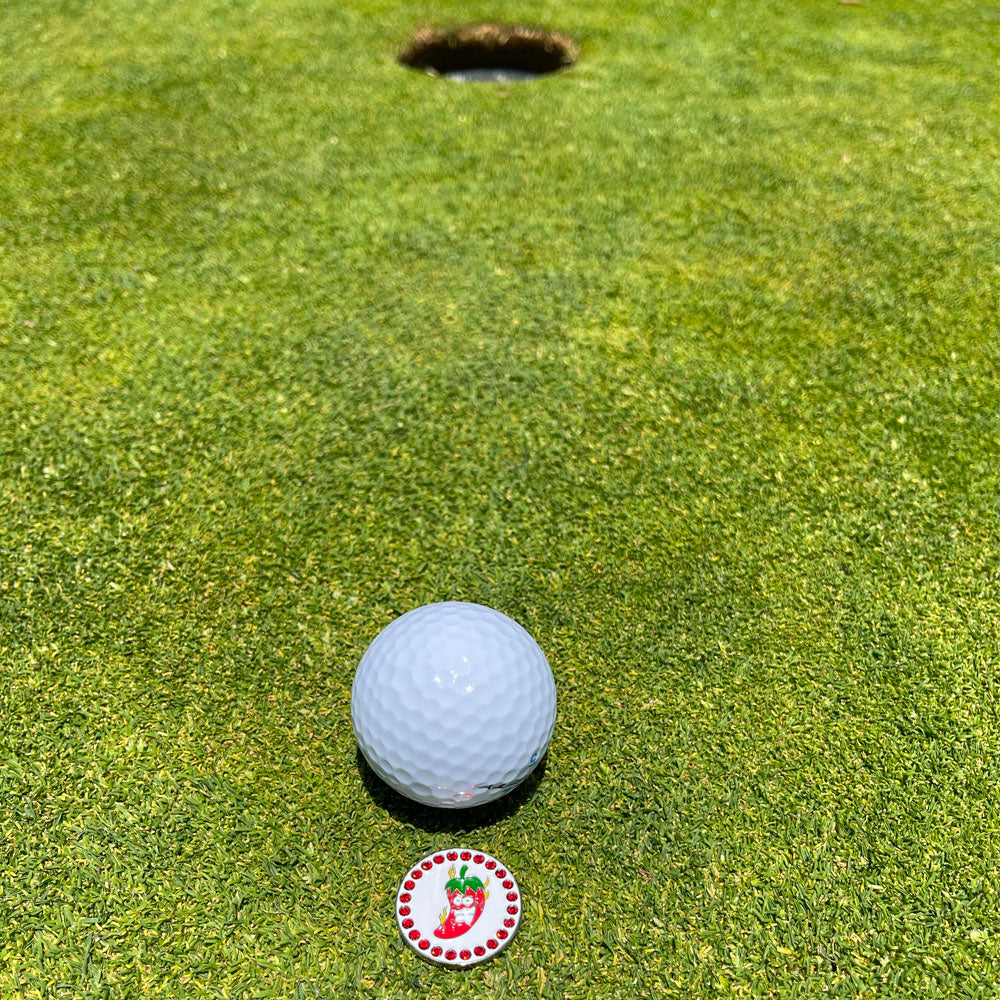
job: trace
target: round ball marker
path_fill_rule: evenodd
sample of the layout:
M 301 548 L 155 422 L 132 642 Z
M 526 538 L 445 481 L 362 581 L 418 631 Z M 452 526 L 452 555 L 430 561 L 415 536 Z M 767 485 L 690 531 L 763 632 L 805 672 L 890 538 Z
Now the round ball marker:
M 415 863 L 403 878 L 395 899 L 397 925 L 404 941 L 420 956 L 436 964 L 461 967 L 475 965 L 496 955 L 510 943 L 519 928 L 523 908 L 520 890 L 515 878 L 501 861 L 484 852 L 461 848 L 451 848 L 435 852 Z

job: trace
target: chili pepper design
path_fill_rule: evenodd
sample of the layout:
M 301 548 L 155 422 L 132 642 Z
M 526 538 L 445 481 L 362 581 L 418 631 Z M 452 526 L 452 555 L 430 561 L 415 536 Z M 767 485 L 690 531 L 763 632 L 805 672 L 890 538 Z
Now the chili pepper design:
M 433 933 L 437 938 L 448 939 L 457 937 L 467 932 L 476 922 L 482 914 L 488 895 L 487 887 L 489 879 L 484 882 L 476 876 L 465 876 L 469 865 L 463 865 L 457 877 L 453 866 L 449 868 L 449 878 L 444 888 L 449 903 L 440 916 L 440 926 L 434 929 Z

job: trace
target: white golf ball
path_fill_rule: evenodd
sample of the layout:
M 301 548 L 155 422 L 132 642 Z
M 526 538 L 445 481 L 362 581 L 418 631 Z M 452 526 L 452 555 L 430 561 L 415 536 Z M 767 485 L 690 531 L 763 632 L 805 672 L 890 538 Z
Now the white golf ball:
M 352 724 L 360 749 L 375 773 L 401 794 L 423 804 L 445 808 L 466 808 L 495 800 L 513 789 L 529 775 L 546 751 L 555 723 L 556 695 L 553 675 L 543 652 L 525 629 L 503 613 L 480 605 L 462 602 L 442 602 L 413 609 L 388 625 L 369 646 L 356 670 L 351 697 Z

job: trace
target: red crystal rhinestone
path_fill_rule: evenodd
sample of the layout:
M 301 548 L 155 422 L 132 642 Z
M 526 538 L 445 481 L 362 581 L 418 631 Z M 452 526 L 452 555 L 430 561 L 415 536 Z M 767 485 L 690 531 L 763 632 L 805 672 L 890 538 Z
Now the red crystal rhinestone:
M 507 912 L 512 915 L 517 914 L 518 910 L 518 906 L 512 905 L 507 907 Z
M 467 950 L 462 950 L 460 953 L 460 957 L 464 960 L 468 960 L 471 956 L 471 952 Z
M 432 861 L 424 861 L 421 865 L 422 870 L 430 870 L 432 867 Z
M 399 897 L 399 901 L 402 903 L 407 903 L 411 900 L 411 896 L 408 892 L 403 892 Z
M 416 940 L 420 937 L 420 933 L 418 929 L 414 929 L 409 932 L 409 938 L 412 940 Z
M 423 872 L 418 869 L 411 872 L 411 877 L 414 879 L 421 879 Z
M 411 880 L 407 880 L 403 883 L 405 890 L 411 890 L 415 888 L 415 883 Z
M 448 950 L 445 954 L 445 958 L 449 960 L 454 960 L 457 956 L 457 952 L 453 950 Z
M 513 880 L 508 879 L 503 882 L 503 887 L 507 889 L 512 889 L 514 884 Z
M 496 949 L 499 945 L 498 941 L 494 938 L 487 939 L 487 947 L 491 949 Z
M 498 878 L 503 879 L 507 877 L 507 872 L 501 868 L 497 868 L 496 874 Z
M 428 939 L 421 939 L 418 943 L 418 947 L 422 950 L 426 950 L 430 947 L 430 943 Z
M 448 859 L 453 861 L 458 859 L 458 852 L 454 851 L 450 851 L 446 854 Z
M 477 956 L 485 955 L 486 951 L 485 947 L 481 946 L 475 946 L 474 951 Z
M 515 892 L 509 892 L 506 896 L 507 900 L 511 902 L 515 902 L 518 898 L 518 894 Z
M 409 906 L 404 905 L 400 907 L 398 911 L 400 915 L 405 917 L 409 916 L 411 910 Z
M 487 870 L 494 870 L 497 866 L 497 862 L 493 860 L 488 860 L 490 861 L 486 861 L 485 866 Z
M 496 936 L 501 939 L 505 939 L 509 936 L 507 930 L 500 929 L 496 932 Z
M 475 854 L 472 860 L 476 863 L 482 863 L 485 859 L 484 855 L 480 854 Z
M 414 922 L 412 918 L 406 918 L 402 923 L 402 928 L 407 929 L 413 927 Z
M 471 852 L 467 851 L 462 851 L 460 855 L 461 860 L 470 860 L 472 856 Z
M 514 928 L 516 921 L 509 917 L 504 919 L 504 926 L 508 928 Z
M 439 946 L 435 946 L 431 949 L 430 954 L 436 958 L 442 954 L 442 948 Z
M 443 855 L 436 855 L 432 858 L 435 864 L 442 864 L 445 859 Z

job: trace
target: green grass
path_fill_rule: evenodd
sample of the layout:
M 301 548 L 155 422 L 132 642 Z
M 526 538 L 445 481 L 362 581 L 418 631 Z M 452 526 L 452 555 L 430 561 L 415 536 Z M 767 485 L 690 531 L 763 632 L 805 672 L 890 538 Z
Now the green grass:
M 1000 976 L 1000 531 L 1000 342 L 997 335 L 997 6 L 970 2 L 834 4 L 464 3 L 12 0 L 0 16 L 0 997 L 994 997 Z M 369 640 L 398 613 L 449 597 L 483 602 L 513 615 L 535 635 L 555 668 L 560 715 L 545 772 L 532 794 L 482 816 L 401 809 L 359 772 L 348 714 L 352 671 Z M 457 975 L 422 964 L 398 941 L 391 906 L 401 870 L 428 850 L 454 842 L 490 849 L 517 872 L 528 903 L 520 936 L 494 963 Z M 462 23 L 484 15 L 562 28 L 582 44 L 574 70 L 527 85 L 461 86 L 398 68 L 393 59 L 417 25 Z

